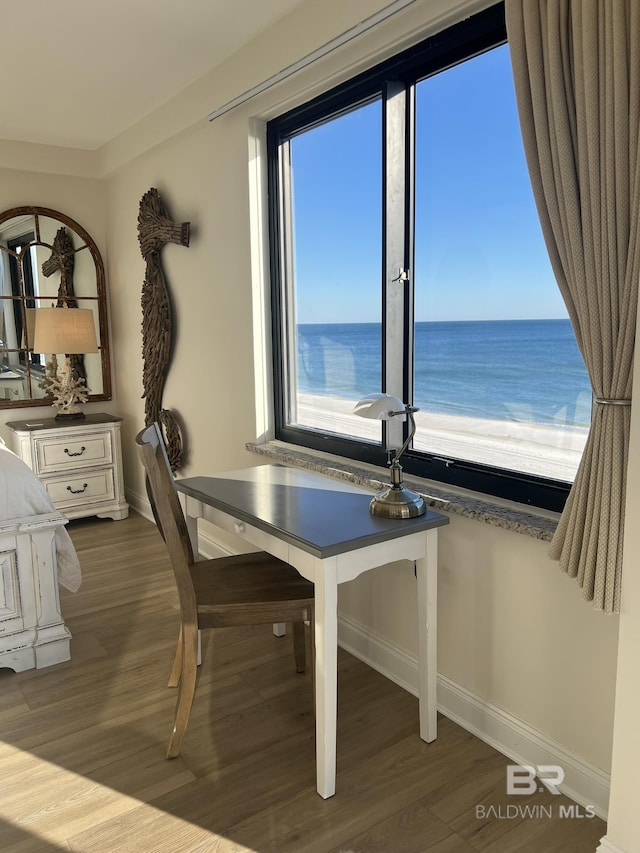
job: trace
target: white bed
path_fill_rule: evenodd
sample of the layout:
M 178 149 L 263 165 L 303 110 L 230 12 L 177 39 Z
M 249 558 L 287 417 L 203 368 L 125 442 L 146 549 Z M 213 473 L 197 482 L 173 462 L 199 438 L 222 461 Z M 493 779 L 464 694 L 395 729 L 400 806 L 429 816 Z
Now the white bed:
M 48 666 L 70 658 L 70 634 L 61 616 L 58 583 L 75 593 L 81 585 L 81 570 L 75 550 L 65 526 L 67 519 L 55 509 L 43 485 L 24 462 L 1 442 L 0 447 L 0 667 L 8 667 L 17 671 Z

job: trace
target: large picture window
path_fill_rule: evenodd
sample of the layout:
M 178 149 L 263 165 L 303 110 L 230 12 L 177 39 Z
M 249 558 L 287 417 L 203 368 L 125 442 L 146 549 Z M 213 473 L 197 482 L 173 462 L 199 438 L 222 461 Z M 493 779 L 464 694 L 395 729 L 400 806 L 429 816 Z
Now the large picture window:
M 270 178 L 276 433 L 283 440 L 382 464 L 385 448 L 403 443 L 402 425 L 383 433 L 382 423 L 353 416 L 354 402 L 369 393 L 383 390 L 417 406 L 417 432 L 403 463 L 405 470 L 433 479 L 557 510 L 561 509 L 578 466 L 590 422 L 591 396 L 589 380 L 544 247 L 523 154 L 501 5 L 448 30 L 317 99 L 268 123 Z

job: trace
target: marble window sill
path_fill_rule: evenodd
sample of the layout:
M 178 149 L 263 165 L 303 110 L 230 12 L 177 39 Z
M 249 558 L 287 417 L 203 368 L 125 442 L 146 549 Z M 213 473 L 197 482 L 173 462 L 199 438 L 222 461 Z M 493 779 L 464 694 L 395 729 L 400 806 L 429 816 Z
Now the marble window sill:
M 407 486 L 423 495 L 428 505 L 435 510 L 472 519 L 539 540 L 550 541 L 556 528 L 559 517 L 556 513 L 526 507 L 522 505 L 439 484 L 406 474 L 404 479 Z M 377 490 L 384 488 L 388 483 L 387 469 L 278 441 L 270 441 L 263 444 L 249 443 L 245 446 L 247 450 L 265 457 L 274 462 L 279 462 Z

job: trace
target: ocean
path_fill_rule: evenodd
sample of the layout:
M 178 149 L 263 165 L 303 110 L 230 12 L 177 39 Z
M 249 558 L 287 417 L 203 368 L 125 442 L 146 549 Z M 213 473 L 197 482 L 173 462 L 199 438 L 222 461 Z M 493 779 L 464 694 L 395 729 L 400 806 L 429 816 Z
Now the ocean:
M 422 410 L 436 413 L 497 420 L 510 420 L 567 427 L 588 426 L 591 412 L 591 390 L 586 370 L 577 346 L 570 320 L 551 320 L 418 322 L 415 329 L 414 404 Z M 335 396 L 355 400 L 381 389 L 381 325 L 376 323 L 346 324 L 298 324 L 297 329 L 298 351 L 297 372 L 298 390 L 310 394 Z

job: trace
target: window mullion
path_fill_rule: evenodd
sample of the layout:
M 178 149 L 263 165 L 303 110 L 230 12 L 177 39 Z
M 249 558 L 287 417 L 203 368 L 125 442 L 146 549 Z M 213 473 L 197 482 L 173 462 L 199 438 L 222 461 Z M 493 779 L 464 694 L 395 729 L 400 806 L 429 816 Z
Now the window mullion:
M 282 223 L 280 252 L 281 258 L 280 263 L 282 288 L 281 295 L 283 309 L 282 316 L 286 318 L 282 330 L 282 362 L 285 422 L 289 423 L 297 421 L 297 396 L 296 389 L 297 379 L 296 360 L 297 354 L 296 337 L 295 273 L 294 269 L 291 156 L 290 140 L 286 139 L 281 143 L 279 151 L 279 181 L 281 190 L 279 198 L 280 209 L 279 214 Z
M 406 349 L 406 285 L 403 274 L 407 274 L 408 263 L 406 233 L 406 160 L 407 92 L 404 83 L 389 80 L 383 87 L 383 140 L 384 144 L 383 209 L 383 390 L 404 400 L 406 391 L 405 357 Z M 386 422 L 385 447 L 399 448 L 404 440 L 404 425 L 399 418 Z
M 408 271 L 408 279 L 405 286 L 405 314 L 404 337 L 405 348 L 404 361 L 405 371 L 404 402 L 414 404 L 414 335 L 415 253 L 415 129 L 415 101 L 416 89 L 414 84 L 407 87 L 406 104 L 405 151 L 405 253 Z

